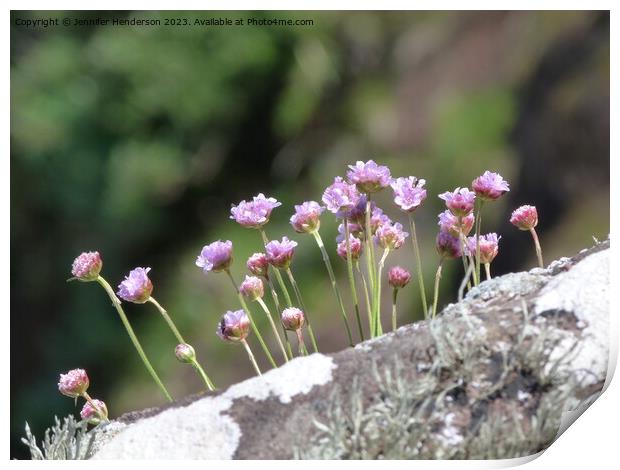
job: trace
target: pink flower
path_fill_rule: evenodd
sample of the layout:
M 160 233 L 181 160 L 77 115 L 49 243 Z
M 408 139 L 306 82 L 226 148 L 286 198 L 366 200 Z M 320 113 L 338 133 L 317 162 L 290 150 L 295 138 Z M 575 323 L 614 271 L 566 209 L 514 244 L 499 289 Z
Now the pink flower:
M 411 276 L 410 272 L 403 268 L 399 266 L 394 266 L 389 269 L 388 274 L 388 281 L 390 285 L 395 289 L 402 288 L 410 282 Z
M 498 173 L 494 173 L 487 170 L 472 182 L 472 188 L 480 199 L 487 201 L 495 200 L 502 196 L 505 193 L 509 191 L 509 185 Z
M 349 233 L 349 247 L 351 255 L 351 260 L 358 260 L 361 255 L 362 251 L 362 243 L 360 239 L 356 237 Z M 347 249 L 346 242 L 343 238 L 337 245 L 337 254 L 346 261 L 347 258 Z
M 529 230 L 537 226 L 538 220 L 538 216 L 536 206 L 524 205 L 513 211 L 510 220 L 511 223 L 521 230 Z
M 378 244 L 383 248 L 392 250 L 400 248 L 409 234 L 403 230 L 403 225 L 397 222 L 393 224 L 384 224 L 379 227 L 376 232 L 375 238 Z
M 498 237 L 496 233 L 490 233 L 485 235 L 481 235 L 478 242 L 480 251 L 480 262 L 484 264 L 491 263 L 498 253 L 498 243 L 502 236 Z M 476 240 L 475 235 L 467 239 L 466 248 L 471 256 L 476 256 Z
M 84 369 L 74 369 L 64 374 L 60 374 L 58 388 L 61 394 L 74 398 L 80 396 L 85 392 L 86 392 L 89 386 L 89 379 Z
M 334 183 L 326 188 L 321 199 L 326 205 L 328 210 L 340 217 L 345 215 L 349 211 L 356 207 L 360 199 L 360 194 L 355 185 L 346 183 L 340 176 L 334 178 Z
M 459 218 L 453 215 L 449 210 L 446 210 L 438 215 L 439 220 L 438 225 L 440 226 L 440 230 L 450 232 L 453 236 L 458 237 L 460 230 L 465 237 L 469 234 L 473 227 L 474 223 L 474 216 L 473 212 L 466 216 L 461 218 L 461 222 L 459 226 Z
M 107 407 L 105 403 L 98 399 L 93 399 L 92 401 L 95 406 L 94 408 L 90 402 L 85 403 L 80 413 L 81 418 L 88 421 L 93 424 L 98 424 L 101 419 L 107 419 L 108 413 Z
M 449 259 L 461 257 L 462 255 L 461 247 L 459 238 L 446 231 L 440 231 L 436 238 L 436 247 L 437 251 L 442 258 L 447 258 Z
M 218 325 L 216 332 L 221 339 L 230 342 L 241 342 L 249 335 L 250 320 L 243 310 L 238 310 L 236 311 L 227 311 L 222 317 Z
M 320 215 L 326 209 L 314 201 L 307 201 L 300 205 L 295 205 L 295 214 L 291 217 L 290 222 L 295 231 L 299 233 L 310 233 L 319 229 L 320 223 Z
M 293 307 L 284 309 L 281 315 L 281 320 L 283 325 L 286 330 L 295 331 L 301 328 L 305 322 L 305 318 L 304 314 L 300 309 Z
M 72 275 L 80 281 L 93 281 L 97 279 L 102 268 L 102 261 L 99 252 L 95 251 L 93 252 L 84 252 L 75 259 L 72 266 Z
M 233 245 L 230 240 L 224 241 L 219 240 L 203 247 L 200 254 L 195 261 L 196 266 L 201 267 L 205 273 L 211 272 L 220 272 L 229 268 L 232 262 L 232 255 Z
M 384 225 L 392 225 L 392 220 L 385 214 L 381 208 L 377 207 L 373 207 L 371 214 L 370 224 L 371 228 L 371 233 L 375 234 L 380 227 Z M 365 228 L 365 221 L 364 226 Z
M 285 235 L 281 241 L 275 240 L 270 241 L 265 247 L 268 262 L 273 266 L 280 269 L 287 269 L 290 265 L 293 256 L 295 247 L 297 246 L 297 242 L 289 240 Z
M 268 277 L 268 268 L 269 264 L 265 253 L 260 253 L 255 253 L 248 258 L 246 265 L 249 271 L 253 274 L 258 276 Z
M 424 187 L 426 181 L 423 179 L 419 179 L 414 176 L 410 176 L 407 178 L 401 177 L 392 181 L 391 186 L 394 192 L 394 201 L 403 211 L 412 212 L 416 210 L 423 202 L 426 199 L 427 193 Z
M 391 176 L 389 168 L 385 166 L 378 165 L 372 159 L 367 162 L 357 161 L 355 165 L 349 165 L 350 170 L 347 173 L 347 177 L 350 183 L 355 184 L 360 191 L 366 193 L 373 193 L 381 190 L 389 185 L 391 181 Z
M 445 201 L 447 207 L 452 213 L 454 215 L 458 217 L 463 217 L 469 214 L 474 209 L 475 193 L 466 188 L 457 187 L 453 192 L 445 192 L 439 195 L 439 198 Z
M 349 235 L 353 235 L 354 236 L 359 237 L 363 236 L 364 230 L 363 226 L 356 223 L 348 222 Z M 346 230 L 345 229 L 344 223 L 340 223 L 338 227 L 338 231 L 339 235 L 336 238 L 336 242 L 338 243 L 345 239 L 345 234 Z
M 145 303 L 150 298 L 153 288 L 153 286 L 148 276 L 148 272 L 152 269 L 149 267 L 145 268 L 139 267 L 131 271 L 119 285 L 117 294 L 124 300 L 135 303 Z
M 234 220 L 241 225 L 247 228 L 259 228 L 266 224 L 269 220 L 273 209 L 282 204 L 273 198 L 266 198 L 262 192 L 254 197 L 252 201 L 242 201 L 236 206 L 231 206 L 231 214 L 230 218 Z
M 253 301 L 258 298 L 262 298 L 264 294 L 264 286 L 262 281 L 259 277 L 246 275 L 244 280 L 241 284 L 239 290 L 242 295 Z

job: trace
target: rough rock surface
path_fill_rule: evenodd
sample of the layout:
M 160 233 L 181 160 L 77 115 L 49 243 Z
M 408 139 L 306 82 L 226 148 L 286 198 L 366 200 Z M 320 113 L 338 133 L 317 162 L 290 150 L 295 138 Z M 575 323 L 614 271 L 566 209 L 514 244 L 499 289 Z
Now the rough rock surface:
M 447 306 L 436 320 L 408 325 L 381 337 L 331 355 L 315 354 L 294 360 L 277 369 L 232 386 L 222 392 L 198 395 L 159 409 L 151 409 L 122 416 L 98 437 L 96 458 L 288 459 L 297 458 L 509 458 L 533 454 L 549 446 L 557 434 L 566 411 L 587 403 L 600 392 L 607 377 L 609 349 L 609 240 L 570 258 L 564 258 L 543 269 L 505 275 L 486 282 L 471 290 L 461 302 Z

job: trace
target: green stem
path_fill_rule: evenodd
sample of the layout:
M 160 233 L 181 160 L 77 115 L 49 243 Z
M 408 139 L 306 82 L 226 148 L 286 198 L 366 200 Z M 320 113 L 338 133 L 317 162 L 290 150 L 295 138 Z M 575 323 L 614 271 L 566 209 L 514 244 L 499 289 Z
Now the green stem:
M 300 306 L 304 313 L 305 320 L 308 328 L 308 332 L 313 346 L 314 352 L 318 352 L 318 348 L 312 327 L 309 319 L 308 312 L 304 304 L 299 288 L 289 267 L 286 270 L 290 282 L 293 287 L 298 302 Z
M 491 277 L 490 267 L 490 263 L 484 263 L 485 267 L 486 277 L 487 280 L 489 280 L 493 277 Z
M 289 359 L 286 350 L 279 334 L 271 313 L 262 298 L 258 297 L 256 300 L 262 308 L 266 315 L 269 321 L 272 328 L 273 333 L 277 340 L 279 346 L 284 356 L 285 362 L 288 362 Z
M 469 268 L 468 260 L 467 262 L 466 258 L 465 249 L 464 235 L 462 231 L 462 218 L 460 217 L 458 218 L 459 230 L 459 239 L 462 257 L 464 272 L 467 273 Z M 467 283 L 467 287 L 469 291 L 471 288 L 471 283 L 468 278 Z
M 299 355 L 303 355 L 307 357 L 308 353 L 303 337 L 303 334 L 301 328 L 300 328 L 296 330 L 296 334 L 298 339 L 299 349 Z
M 374 325 L 376 321 L 375 316 L 375 306 L 376 302 L 375 293 L 376 285 L 375 270 L 375 260 L 371 226 L 371 201 L 370 194 L 368 194 L 367 199 L 365 219 L 366 223 L 366 255 L 367 265 L 370 287 L 370 291 L 373 295 L 371 300 L 372 304 L 371 314 L 372 322 L 371 336 L 375 335 Z
M 264 341 L 249 309 L 242 294 L 240 293 L 236 283 L 232 275 L 228 269 L 225 270 L 234 288 L 237 293 L 240 303 L 244 311 L 249 318 L 252 329 L 256 336 L 259 342 L 269 361 L 274 368 L 278 368 L 269 350 Z
M 311 232 L 321 252 L 324 263 L 328 272 L 332 287 L 338 302 L 340 308 L 341 314 L 346 330 L 350 346 L 353 346 L 353 342 L 350 328 L 342 298 L 337 285 L 331 262 L 318 230 Z
M 262 375 L 257 363 L 248 343 L 245 339 L 242 339 L 241 341 L 246 350 L 246 351 L 253 366 L 257 374 L 257 375 L 261 376 Z
M 196 359 L 193 359 L 191 363 L 191 364 L 198 373 L 207 386 L 207 387 L 210 391 L 214 391 L 216 387 L 215 386 L 206 373 L 200 364 Z
M 392 301 L 393 299 L 392 306 L 392 331 L 396 331 L 397 327 L 397 317 L 396 304 L 398 289 L 393 289 L 393 296 Z
M 140 343 L 131 326 L 121 306 L 121 302 L 120 301 L 107 281 L 103 277 L 99 276 L 96 281 L 104 288 L 111 300 L 132 342 L 147 370 L 162 392 L 171 403 L 173 400 L 152 366 L 142 348 Z
M 444 259 L 445 258 L 441 257 L 435 276 L 434 290 L 434 294 L 432 314 L 432 318 L 434 319 L 436 315 L 438 298 L 439 288 L 440 278 L 441 280 L 442 264 Z
M 481 216 L 482 208 L 484 204 L 484 200 L 480 200 L 478 206 L 478 210 L 476 213 L 475 229 L 476 243 L 476 255 L 475 253 L 476 264 L 477 286 L 480 282 L 481 274 L 480 251 L 480 245 L 479 241 L 481 228 Z
M 375 323 L 377 337 L 378 336 L 383 334 L 381 319 L 381 288 L 382 286 L 381 277 L 384 266 L 385 261 L 389 253 L 389 249 L 385 248 L 382 256 L 379 263 L 378 274 L 376 280 L 376 290 L 375 313 Z
M 279 299 L 271 278 L 267 274 L 265 277 L 269 284 L 270 289 L 276 310 L 280 315 L 282 311 L 280 306 Z M 278 317 L 278 320 L 282 328 L 283 334 L 285 341 L 289 360 L 293 358 L 292 348 L 288 336 L 287 331 L 284 327 Z
M 350 287 L 354 303 L 354 308 L 360 336 L 360 341 L 364 341 L 364 336 L 360 314 L 359 307 L 359 303 L 357 291 L 354 278 L 353 269 L 353 264 L 351 255 L 350 238 L 350 232 L 348 223 L 348 219 L 344 218 L 345 235 L 346 239 L 347 267 Z
M 418 276 L 418 281 L 422 303 L 424 314 L 424 319 L 428 318 L 428 309 L 423 276 L 421 259 L 415 224 L 413 215 L 410 213 L 408 213 L 410 224 L 412 237 L 412 241 L 416 257 Z
M 366 303 L 367 313 L 369 324 L 369 332 L 372 337 L 372 316 L 371 305 L 368 286 L 364 275 L 359 265 L 359 261 L 356 261 L 356 268 L 360 277 L 361 277 L 365 295 L 365 299 Z
M 544 268 L 544 265 L 542 256 L 542 252 L 538 236 L 536 231 L 533 227 L 529 230 L 533 238 L 537 257 L 539 266 L 540 268 Z

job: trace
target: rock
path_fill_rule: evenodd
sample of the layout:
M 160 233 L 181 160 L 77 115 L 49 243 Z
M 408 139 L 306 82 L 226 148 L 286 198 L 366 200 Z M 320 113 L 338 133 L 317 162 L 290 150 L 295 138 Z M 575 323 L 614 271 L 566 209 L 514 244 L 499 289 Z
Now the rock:
M 460 303 L 448 305 L 435 320 L 416 323 L 332 355 L 315 354 L 294 360 L 281 367 L 235 385 L 222 392 L 194 396 L 169 406 L 125 415 L 114 423 L 115 431 L 101 435 L 95 459 L 175 458 L 212 459 L 372 458 L 509 458 L 530 455 L 545 449 L 567 425 L 567 410 L 584 410 L 601 391 L 607 378 L 609 347 L 609 241 L 605 241 L 571 259 L 562 259 L 541 270 L 510 274 L 487 281 L 472 289 Z

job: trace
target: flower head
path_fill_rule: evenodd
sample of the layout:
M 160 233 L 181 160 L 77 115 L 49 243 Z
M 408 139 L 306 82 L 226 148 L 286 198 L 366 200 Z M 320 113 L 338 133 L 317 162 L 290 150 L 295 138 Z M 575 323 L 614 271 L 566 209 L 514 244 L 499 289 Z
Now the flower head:
M 426 198 L 427 194 L 426 190 L 424 187 L 426 181 L 423 179 L 419 179 L 414 176 L 409 176 L 408 178 L 400 177 L 394 180 L 390 184 L 394 192 L 394 201 L 404 212 L 413 212 L 421 205 Z
M 346 218 L 352 223 L 358 224 L 364 227 L 367 205 L 367 195 L 361 193 L 357 203 L 355 206 L 345 213 L 341 213 L 337 214 L 339 217 Z M 371 211 L 376 205 L 374 201 L 371 201 Z M 354 185 L 351 186 L 355 187 Z
M 371 215 L 370 221 L 371 231 L 372 234 L 376 234 L 377 230 L 382 226 L 387 225 L 392 225 L 392 221 L 389 216 L 386 215 L 381 208 L 375 206 L 372 210 Z
M 453 215 L 449 210 L 446 210 L 438 215 L 439 220 L 438 225 L 440 226 L 440 230 L 449 232 L 454 236 L 458 237 L 461 231 L 465 237 L 468 235 L 472 229 L 474 224 L 474 216 L 473 212 L 461 218 L 461 222 L 459 226 L 459 218 Z
M 484 201 L 488 201 L 495 200 L 502 196 L 505 193 L 509 191 L 509 184 L 497 173 L 491 172 L 487 170 L 480 176 L 473 180 L 472 184 L 472 188 L 475 192 L 477 197 Z
M 360 239 L 349 233 L 349 247 L 351 255 L 351 260 L 358 260 L 361 255 L 362 251 L 362 243 Z M 343 236 L 343 238 L 337 245 L 337 254 L 346 261 L 347 258 L 347 248 L 346 241 Z
M 152 269 L 149 267 L 145 268 L 139 267 L 132 270 L 119 285 L 117 294 L 124 300 L 135 303 L 145 303 L 150 298 L 153 288 L 151 281 L 148 276 L 148 272 Z
M 64 374 L 60 374 L 58 388 L 61 394 L 74 398 L 80 396 L 85 392 L 86 392 L 89 386 L 89 379 L 84 369 L 74 369 Z
M 510 220 L 511 223 L 521 230 L 529 230 L 537 226 L 538 220 L 538 216 L 536 206 L 524 205 L 513 211 Z
M 390 285 L 395 289 L 402 288 L 410 282 L 411 276 L 410 272 L 403 268 L 399 266 L 394 266 L 389 269 L 388 274 L 388 281 Z
M 77 257 L 73 262 L 72 267 L 72 275 L 80 281 L 93 281 L 97 279 L 102 267 L 102 261 L 99 252 L 96 251 L 92 252 L 84 252 Z
M 305 322 L 305 318 L 304 314 L 300 309 L 293 307 L 284 309 L 281 315 L 281 320 L 283 325 L 286 330 L 295 331 L 301 328 Z
M 307 201 L 300 205 L 295 205 L 295 214 L 291 217 L 290 222 L 295 231 L 299 233 L 311 233 L 319 229 L 320 223 L 320 215 L 326 209 L 314 201 Z
M 185 343 L 179 343 L 175 348 L 175 355 L 178 360 L 183 363 L 190 363 L 194 362 L 195 358 L 195 351 L 193 347 L 189 344 Z
M 236 206 L 231 206 L 231 214 L 230 218 L 234 220 L 241 225 L 248 228 L 259 228 L 268 222 L 273 209 L 281 205 L 282 204 L 273 198 L 266 198 L 263 193 L 261 193 L 254 197 L 252 201 L 242 201 Z
M 283 241 L 274 240 L 270 241 L 265 247 L 267 260 L 273 266 L 280 269 L 287 269 L 291 262 L 297 242 L 290 240 L 285 236 L 281 240 Z
M 352 235 L 358 237 L 363 236 L 364 230 L 363 226 L 356 223 L 348 222 L 349 235 Z M 338 227 L 338 235 L 336 238 L 336 242 L 339 243 L 345 239 L 345 232 L 346 232 L 344 223 L 340 223 Z
M 80 413 L 81 418 L 84 420 L 88 420 L 89 423 L 94 424 L 98 424 L 102 419 L 107 420 L 108 412 L 106 404 L 102 401 L 98 399 L 93 399 L 92 402 L 94 403 L 95 407 L 89 402 L 85 403 Z
M 402 224 L 398 223 L 391 224 L 382 224 L 377 230 L 375 236 L 377 242 L 382 248 L 391 250 L 400 248 L 404 242 L 409 233 L 404 231 Z
M 255 253 L 248 258 L 246 265 L 249 271 L 253 274 L 258 276 L 268 277 L 268 269 L 269 263 L 265 254 L 258 252 L 260 253 Z
M 216 332 L 219 337 L 223 340 L 233 342 L 241 342 L 249 335 L 250 320 L 243 310 L 238 310 L 236 311 L 227 311 L 222 317 L 218 325 Z
M 367 162 L 357 161 L 355 165 L 349 165 L 350 170 L 347 173 L 347 177 L 350 182 L 356 185 L 361 192 L 368 193 L 373 193 L 381 190 L 389 185 L 391 181 L 391 176 L 389 168 L 385 166 L 378 165 L 372 159 Z
M 195 261 L 196 266 L 201 267 L 205 273 L 211 272 L 220 272 L 228 269 L 232 262 L 232 254 L 233 246 L 230 240 L 224 241 L 219 240 L 203 247 L 200 254 Z
M 475 198 L 476 197 L 475 193 L 466 188 L 457 187 L 453 192 L 445 192 L 439 195 L 439 198 L 445 201 L 447 208 L 451 211 L 453 215 L 462 217 L 468 215 L 473 210 Z
M 446 231 L 441 230 L 438 234 L 436 238 L 436 247 L 437 251 L 442 258 L 447 258 L 449 259 L 461 257 L 462 253 L 461 246 L 459 238 Z
M 262 281 L 259 277 L 246 275 L 244 280 L 241 284 L 239 290 L 242 295 L 253 301 L 258 298 L 262 298 L 264 294 L 264 286 Z
M 360 195 L 355 185 L 346 183 L 340 176 L 334 178 L 334 183 L 326 188 L 321 199 L 326 205 L 328 210 L 338 216 L 343 216 L 356 207 L 360 199 Z
M 498 253 L 498 243 L 501 236 L 498 237 L 496 233 L 490 233 L 485 235 L 481 235 L 479 238 L 480 262 L 484 264 L 491 263 Z M 476 254 L 476 240 L 475 235 L 467 239 L 466 247 L 470 255 L 475 256 Z

